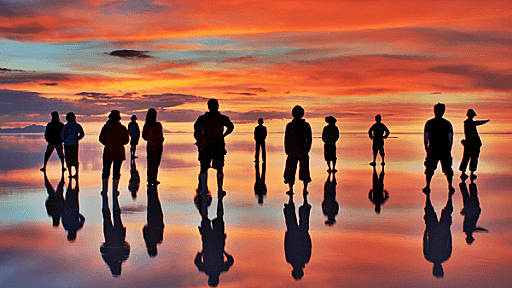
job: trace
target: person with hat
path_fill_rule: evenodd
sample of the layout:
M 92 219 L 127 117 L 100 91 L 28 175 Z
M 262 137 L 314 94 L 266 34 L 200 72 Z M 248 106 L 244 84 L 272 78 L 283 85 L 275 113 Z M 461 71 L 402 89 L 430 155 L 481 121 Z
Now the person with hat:
M 100 133 L 99 140 L 104 146 L 103 159 L 102 183 L 103 183 L 101 194 L 106 197 L 108 186 L 108 182 L 110 174 L 110 170 L 112 166 L 113 182 L 112 191 L 113 197 L 117 197 L 119 194 L 118 188 L 120 176 L 120 171 L 122 163 L 126 158 L 124 145 L 128 144 L 129 140 L 129 136 L 127 128 L 120 123 L 121 118 L 119 110 L 112 110 L 108 117 L 109 119 L 103 127 Z M 120 208 L 118 207 L 114 207 L 115 210 Z M 108 207 L 104 207 L 104 209 L 108 209 Z
M 461 172 L 460 178 L 465 181 L 469 176 L 465 173 L 469 162 L 470 177 L 474 181 L 477 177 L 474 173 L 477 168 L 478 160 L 482 143 L 477 130 L 477 126 L 482 125 L 490 121 L 491 120 L 472 120 L 477 115 L 473 109 L 468 109 L 466 116 L 468 117 L 464 122 L 464 129 L 465 139 L 461 141 L 464 147 L 463 157 L 460 164 L 459 169 Z
M 337 158 L 336 157 L 336 142 L 339 138 L 339 129 L 335 124 L 337 121 L 335 117 L 331 116 L 326 116 L 325 121 L 329 124 L 324 127 L 322 134 L 322 139 L 324 143 L 324 158 L 327 163 L 328 167 L 328 172 L 338 172 L 335 168 Z M 332 168 L 330 167 L 332 162 Z
M 136 155 L 135 157 L 136 147 L 138 144 L 140 137 L 140 130 L 138 125 L 136 121 L 137 119 L 136 115 L 132 115 L 131 120 L 131 121 L 128 125 L 128 129 L 130 137 L 130 150 L 131 158 L 134 159 L 138 157 Z

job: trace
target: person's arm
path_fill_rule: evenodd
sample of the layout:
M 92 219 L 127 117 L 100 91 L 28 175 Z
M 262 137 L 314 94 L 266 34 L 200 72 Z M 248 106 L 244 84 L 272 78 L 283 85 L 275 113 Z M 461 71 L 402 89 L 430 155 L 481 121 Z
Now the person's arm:
M 312 130 L 310 125 L 308 124 L 307 123 L 306 138 L 306 145 L 307 145 L 306 149 L 308 153 L 310 152 L 312 145 Z
M 383 137 L 385 139 L 389 136 L 390 132 L 388 128 L 383 123 L 384 127 L 384 131 L 385 133 Z
M 428 149 L 429 139 L 429 132 L 426 132 L 425 130 L 424 135 L 424 145 L 426 151 Z
M 68 127 L 64 126 L 61 131 L 60 136 L 61 140 L 64 141 L 65 141 L 67 134 L 66 132 L 67 128 Z
M 288 126 L 290 124 L 288 124 L 285 129 L 284 146 L 285 150 L 285 154 L 288 155 L 289 155 L 289 138 L 288 140 L 289 135 Z
M 202 254 L 202 252 L 198 252 L 194 260 L 194 264 L 195 264 L 199 271 L 204 271 L 204 266 L 201 260 L 203 252 Z
M 374 126 L 372 125 L 370 129 L 368 131 L 369 137 L 372 141 L 374 137 L 373 136 L 373 130 Z
M 78 135 L 78 140 L 84 139 L 83 138 L 85 135 L 84 131 L 81 125 L 79 123 L 78 125 L 78 130 L 79 128 Z
M 227 116 L 226 117 L 226 123 L 223 125 L 227 128 L 223 135 L 223 137 L 225 137 L 230 134 L 234 130 L 234 126 L 233 124 Z
M 44 136 L 46 141 L 49 143 L 49 137 L 48 133 L 49 134 L 48 132 L 49 128 L 48 130 L 48 125 L 47 123 Z
M 478 120 L 472 122 L 477 126 L 482 125 L 490 121 L 489 119 L 485 120 Z
M 144 124 L 142 134 L 142 138 L 147 141 L 149 140 L 149 134 L 146 124 Z
M 123 130 L 122 141 L 123 145 L 125 145 L 129 143 L 129 138 L 130 140 L 129 134 L 127 129 L 123 126 Z
M 339 138 L 339 131 L 338 127 L 335 126 L 336 130 L 335 128 L 335 140 L 336 142 Z
M 104 126 L 101 130 L 99 137 L 100 144 L 101 142 L 104 146 L 106 142 L 106 135 L 105 137 Z
M 265 140 L 267 136 L 267 131 L 266 127 L 263 126 L 263 139 Z
M 448 139 L 450 147 L 450 149 L 451 149 L 453 142 L 453 131 L 452 133 L 448 133 Z

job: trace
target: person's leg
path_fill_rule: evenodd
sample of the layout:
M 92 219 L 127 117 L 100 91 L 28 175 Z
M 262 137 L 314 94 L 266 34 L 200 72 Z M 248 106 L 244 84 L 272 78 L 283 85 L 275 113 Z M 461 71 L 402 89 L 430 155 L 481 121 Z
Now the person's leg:
M 43 167 L 39 170 L 44 172 L 46 169 L 47 163 L 52 153 L 55 146 L 53 145 L 48 144 L 44 156 L 44 162 Z
M 373 161 L 369 164 L 372 166 L 376 165 L 376 159 L 378 152 L 378 147 L 374 141 L 372 144 Z
M 471 154 L 470 159 L 471 159 L 469 167 L 470 167 L 471 174 L 470 176 L 472 180 L 475 180 L 477 178 L 475 173 L 473 173 L 477 170 L 478 160 L 480 152 L 480 148 L 473 148 L 471 152 Z
M 308 183 L 311 182 L 310 170 L 309 165 L 309 155 L 305 153 L 299 157 L 299 179 L 304 182 L 303 183 L 303 195 L 307 195 L 308 191 L 307 190 Z
M 381 164 L 381 165 L 385 165 L 385 161 L 384 158 L 385 156 L 384 147 L 382 143 L 379 148 L 379 152 L 381 156 L 382 161 Z
M 218 197 L 222 197 L 226 194 L 224 190 L 223 189 L 223 176 L 224 178 L 223 169 L 225 163 L 224 154 L 225 149 L 223 146 L 219 146 L 217 150 L 216 148 L 214 151 L 212 162 L 212 168 L 216 169 L 217 171 L 217 177 L 218 193 Z
M 259 161 L 259 149 L 260 151 L 261 142 L 260 144 L 257 140 L 255 146 L 255 161 Z
M 161 159 L 163 151 L 163 147 L 157 147 L 159 148 L 155 148 L 154 159 L 153 166 L 154 164 L 153 171 L 155 185 L 161 183 L 156 179 L 158 178 L 158 174 L 159 166 L 161 162 Z
M 103 160 L 102 180 L 102 189 L 101 194 L 105 196 L 107 196 L 106 195 L 108 191 L 108 181 L 110 173 L 110 169 L 112 164 L 112 161 L 108 160 Z
M 67 170 L 66 169 L 64 166 L 64 158 L 63 147 L 62 145 L 58 145 L 54 148 L 57 150 L 58 157 L 59 157 L 61 161 L 62 169 L 63 172 Z
M 293 194 L 293 187 L 295 180 L 295 176 L 298 162 L 298 158 L 294 155 L 288 155 L 285 166 L 284 177 L 284 183 L 289 184 L 289 193 Z
M 151 147 L 147 147 L 147 180 L 148 184 L 152 185 L 154 182 L 155 178 L 153 174 L 154 158 L 154 149 Z
M 113 184 L 113 188 L 112 193 L 113 197 L 117 197 L 119 194 L 118 188 L 120 177 L 120 171 L 123 160 L 120 161 L 113 161 Z
M 452 158 L 450 154 L 445 154 L 441 159 L 441 164 L 443 172 L 447 178 L 449 193 L 452 194 L 456 191 L 455 190 L 452 184 L 453 180 L 453 173 L 454 175 L 452 168 Z
M 438 160 L 437 156 L 433 155 L 429 155 L 428 151 L 427 154 L 426 159 L 424 163 L 425 167 L 426 182 L 426 186 L 423 188 L 423 192 L 427 194 L 430 193 L 430 184 L 434 173 L 437 167 L 438 161 Z
M 266 145 L 264 140 L 262 143 L 261 141 L 261 149 L 262 157 L 262 161 L 266 161 Z
M 71 159 L 71 146 L 65 145 L 64 146 L 65 155 L 65 159 L 66 165 L 68 170 L 69 178 L 71 178 L 71 170 L 72 166 Z
M 459 167 L 459 171 L 461 171 L 461 176 L 459 177 L 463 180 L 467 179 L 468 177 L 465 172 L 466 172 L 467 166 L 470 159 L 470 153 L 469 148 L 464 148 L 463 153 L 463 157 L 460 163 Z

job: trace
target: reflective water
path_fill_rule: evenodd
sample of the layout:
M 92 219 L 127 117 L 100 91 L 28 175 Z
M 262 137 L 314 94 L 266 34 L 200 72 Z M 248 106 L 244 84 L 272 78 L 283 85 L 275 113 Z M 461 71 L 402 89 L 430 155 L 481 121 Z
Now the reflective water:
M 430 200 L 420 191 L 424 187 L 422 134 L 393 134 L 399 138 L 387 139 L 385 171 L 378 165 L 375 172 L 368 164 L 371 160 L 371 144 L 366 134 L 342 134 L 338 146 L 338 171 L 334 178 L 328 178 L 321 139 L 315 138 L 310 156 L 312 180 L 307 199 L 297 192 L 291 200 L 284 192 L 288 190 L 282 179 L 285 159 L 281 133 L 270 133 L 267 142 L 267 164 L 256 167 L 254 162 L 254 144 L 251 133 L 234 133 L 228 137 L 224 185 L 227 195 L 220 203 L 217 199 L 215 173 L 211 170 L 208 181 L 213 198 L 207 211 L 202 198 L 194 200 L 198 174 L 197 152 L 191 133 L 168 133 L 166 138 L 157 191 L 146 187 L 145 143 L 138 146 L 138 158 L 132 167 L 128 161 L 123 162 L 119 201 L 121 215 L 112 210 L 102 213 L 101 181 L 102 147 L 95 135 L 87 135 L 80 145 L 81 176 L 76 183 L 66 178 L 60 183 L 59 161 L 55 153 L 49 162 L 47 183 L 40 169 L 46 144 L 42 135 L 0 135 L 0 287 L 202 287 L 218 283 L 219 287 L 490 287 L 510 287 L 512 262 L 512 197 L 510 193 L 512 169 L 508 148 L 512 135 L 484 134 L 478 177 L 474 184 L 459 185 L 458 173 L 454 179 L 455 193 L 450 203 L 445 179 L 439 168 L 434 177 Z M 455 171 L 461 158 L 461 134 L 456 136 L 453 154 Z M 467 244 L 465 231 L 474 231 L 475 227 L 473 244 Z M 109 191 L 109 209 L 114 204 Z M 299 182 L 295 191 L 301 191 L 303 185 Z M 137 172 L 141 181 L 137 187 Z

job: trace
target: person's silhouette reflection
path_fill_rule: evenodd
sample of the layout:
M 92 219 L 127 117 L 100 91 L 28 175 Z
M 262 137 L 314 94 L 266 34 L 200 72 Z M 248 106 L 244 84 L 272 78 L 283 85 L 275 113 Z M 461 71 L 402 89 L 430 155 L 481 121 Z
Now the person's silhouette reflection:
M 335 217 L 338 213 L 339 209 L 339 205 L 336 199 L 336 186 L 337 184 L 334 172 L 328 172 L 328 177 L 324 185 L 324 199 L 322 203 L 322 208 L 323 214 L 328 218 L 325 222 L 326 225 L 331 226 L 336 222 Z
M 430 194 L 426 194 L 425 214 L 424 218 L 426 226 L 423 239 L 423 251 L 425 259 L 433 263 L 433 275 L 438 278 L 444 277 L 444 270 L 441 264 L 450 258 L 452 251 L 452 238 L 450 229 L 452 222 L 452 214 L 453 210 L 452 201 L 452 194 L 450 193 L 446 204 L 441 213 L 441 218 L 438 220 L 436 213 L 430 199 Z
M 267 187 L 265 182 L 266 166 L 266 162 L 262 162 L 261 173 L 260 175 L 259 163 L 257 162 L 256 161 L 255 168 L 255 174 L 256 172 L 255 178 L 254 191 L 260 205 L 262 205 L 265 197 L 267 193 Z
M 377 175 L 376 167 L 373 165 L 372 188 L 370 191 L 368 196 L 370 201 L 375 205 L 375 213 L 380 214 L 381 206 L 387 201 L 389 197 L 389 193 L 384 188 L 384 165 L 382 168 L 380 175 Z
M 472 180 L 469 186 L 469 193 L 465 181 L 462 181 L 459 185 L 463 198 L 463 208 L 460 215 L 464 215 L 463 230 L 466 235 L 466 240 L 467 244 L 472 244 L 474 241 L 473 232 L 488 232 L 488 230 L 484 228 L 476 226 L 481 212 L 477 189 L 477 185 Z
M 163 241 L 164 223 L 163 214 L 160 201 L 158 195 L 157 186 L 152 185 L 148 185 L 147 196 L 147 225 L 144 226 L 143 231 L 143 235 L 146 245 L 149 257 L 155 257 L 157 254 L 157 244 L 159 244 Z
M 129 182 L 128 189 L 131 193 L 133 199 L 136 199 L 138 190 L 139 190 L 140 184 L 140 178 L 139 173 L 136 167 L 135 158 L 137 157 L 132 157 L 130 163 L 130 178 Z
M 44 171 L 44 176 L 45 186 L 47 190 L 48 197 L 45 203 L 47 213 L 52 219 L 52 224 L 54 227 L 58 227 L 60 223 L 60 219 L 62 214 L 63 214 L 65 201 L 63 196 L 64 184 L 64 172 L 62 172 L 60 181 L 57 187 L 57 190 L 55 190 L 49 181 L 47 177 L 46 171 Z
M 77 233 L 83 226 L 85 221 L 85 217 L 79 213 L 79 189 L 78 178 L 74 178 L 70 178 L 68 188 L 66 192 L 66 196 L 64 206 L 64 211 L 61 217 L 62 219 L 62 224 L 64 228 L 68 233 L 67 238 L 71 243 L 76 239 Z M 74 190 L 72 186 L 73 179 L 76 181 Z
M 130 252 L 130 247 L 129 243 L 125 241 L 126 235 L 126 230 L 121 220 L 121 212 L 119 209 L 118 197 L 113 197 L 114 208 L 113 211 L 113 224 L 112 222 L 110 210 L 108 207 L 108 198 L 105 194 L 103 197 L 103 209 L 102 211 L 103 215 L 103 229 L 105 241 L 100 247 L 100 252 L 104 261 L 106 262 L 110 269 L 113 277 L 117 277 L 121 275 L 121 264 L 128 259 Z
M 292 275 L 294 279 L 299 280 L 303 277 L 305 264 L 309 262 L 311 256 L 312 244 L 309 232 L 309 219 L 311 207 L 307 200 L 307 195 L 303 194 L 303 204 L 299 209 L 299 221 L 297 224 L 297 219 L 295 211 L 295 206 L 293 200 L 293 195 L 289 195 L 289 202 L 284 204 L 284 213 L 287 230 L 285 234 L 285 253 L 286 261 L 293 266 Z
M 224 250 L 226 237 L 223 216 L 223 195 L 219 194 L 217 210 L 217 216 L 214 220 L 210 221 L 207 213 L 209 197 L 203 193 L 201 193 L 200 202 L 201 203 L 197 207 L 200 211 L 202 219 L 199 229 L 202 240 L 202 251 L 197 253 L 194 262 L 199 271 L 201 271 L 208 275 L 208 285 L 214 287 L 218 285 L 219 281 L 219 277 L 222 272 L 228 271 L 234 262 L 234 258 Z M 199 201 L 195 202 L 197 206 Z

